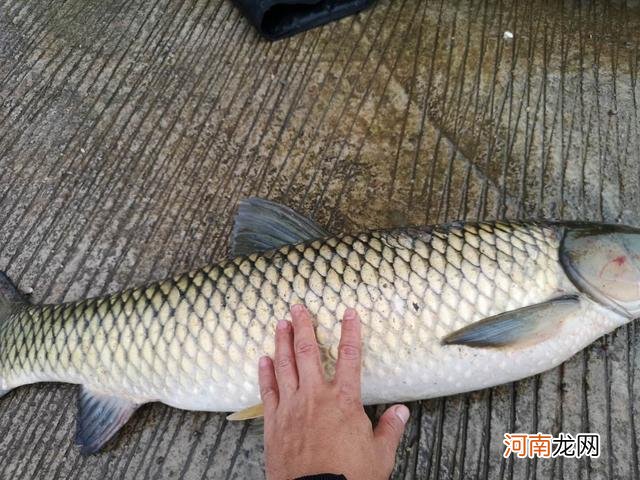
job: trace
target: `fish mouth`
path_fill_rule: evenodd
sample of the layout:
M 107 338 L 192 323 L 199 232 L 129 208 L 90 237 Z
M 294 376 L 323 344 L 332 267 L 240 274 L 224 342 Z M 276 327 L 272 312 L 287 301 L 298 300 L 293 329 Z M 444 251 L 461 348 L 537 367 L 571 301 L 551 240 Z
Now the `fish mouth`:
M 566 275 L 578 290 L 593 300 L 626 317 L 633 318 L 640 316 L 640 229 L 624 225 L 598 224 L 587 224 L 577 223 L 565 225 L 559 251 L 559 259 Z

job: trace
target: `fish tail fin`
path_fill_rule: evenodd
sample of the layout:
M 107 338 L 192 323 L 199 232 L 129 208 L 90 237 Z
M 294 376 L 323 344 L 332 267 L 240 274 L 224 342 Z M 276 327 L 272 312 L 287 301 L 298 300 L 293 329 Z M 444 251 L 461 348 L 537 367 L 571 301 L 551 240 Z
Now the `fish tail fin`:
M 29 303 L 27 299 L 16 287 L 11 280 L 7 277 L 5 273 L 0 271 L 0 398 L 8 393 L 11 389 L 7 386 L 3 377 L 3 372 L 1 360 L 2 358 L 1 352 L 5 348 L 4 341 L 3 330 L 5 329 L 12 314 L 24 306 Z

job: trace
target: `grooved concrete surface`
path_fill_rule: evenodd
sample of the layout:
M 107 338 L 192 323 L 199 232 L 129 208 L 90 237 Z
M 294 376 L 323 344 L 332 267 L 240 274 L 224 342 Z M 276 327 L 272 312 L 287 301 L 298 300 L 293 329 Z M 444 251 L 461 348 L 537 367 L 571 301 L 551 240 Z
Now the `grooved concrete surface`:
M 335 230 L 440 222 L 460 218 L 539 217 L 640 223 L 640 153 L 638 93 L 640 6 L 639 0 L 426 0 L 386 0 L 361 15 L 274 45 L 260 40 L 227 0 L 0 0 L 0 267 L 37 301 L 57 302 L 113 291 L 215 261 L 226 254 L 230 222 L 237 200 L 251 194 L 277 199 L 308 213 Z M 638 478 L 639 334 L 635 323 L 601 340 L 553 371 L 513 384 L 479 392 L 411 404 L 412 419 L 398 456 L 394 479 L 546 478 L 567 479 Z M 0 479 L 168 478 L 209 479 L 262 478 L 260 427 L 226 423 L 223 415 L 177 411 L 159 404 L 143 407 L 103 454 L 82 458 L 74 446 L 75 386 L 41 385 L 17 389 L 0 402 Z M 599 460 L 508 460 L 501 458 L 503 432 L 599 432 L 603 439 Z

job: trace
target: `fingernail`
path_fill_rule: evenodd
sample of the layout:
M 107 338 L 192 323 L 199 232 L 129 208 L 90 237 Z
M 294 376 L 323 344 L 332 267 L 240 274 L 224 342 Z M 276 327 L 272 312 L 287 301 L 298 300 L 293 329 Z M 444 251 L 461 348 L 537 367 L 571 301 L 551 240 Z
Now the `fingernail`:
M 305 307 L 303 305 L 299 304 L 296 304 L 291 307 L 291 312 L 295 314 L 300 314 L 304 312 L 305 311 Z
M 280 330 L 284 330 L 288 329 L 289 322 L 288 322 L 285 320 L 279 320 L 277 324 L 277 329 Z
M 356 310 L 351 308 L 347 308 L 345 311 L 344 315 L 344 319 L 347 320 L 354 320 L 357 318 L 357 314 Z
M 399 405 L 395 407 L 394 412 L 396 415 L 402 422 L 404 425 L 408 421 L 410 414 L 410 412 L 408 408 L 404 405 Z
M 269 363 L 269 357 L 265 356 L 262 356 L 259 360 L 259 366 L 260 368 L 264 368 L 268 367 Z

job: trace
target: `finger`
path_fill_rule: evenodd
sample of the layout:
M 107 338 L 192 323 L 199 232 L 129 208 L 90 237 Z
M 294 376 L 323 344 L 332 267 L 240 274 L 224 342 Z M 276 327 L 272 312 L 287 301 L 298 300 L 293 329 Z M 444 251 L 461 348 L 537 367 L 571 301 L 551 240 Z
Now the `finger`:
M 298 384 L 298 379 L 293 348 L 293 334 L 291 326 L 289 322 L 283 320 L 278 322 L 276 330 L 276 339 L 274 363 L 276 377 L 280 401 L 289 397 L 297 390 Z
M 374 431 L 374 437 L 381 449 L 381 455 L 383 455 L 383 463 L 389 465 L 393 466 L 395 459 L 395 455 L 406 426 L 410 413 L 408 408 L 404 405 L 395 405 L 386 410 L 380 419 Z
M 348 308 L 344 314 L 341 329 L 341 336 L 339 344 L 335 381 L 341 391 L 354 399 L 359 401 L 361 393 L 361 328 L 359 316 L 354 309 Z
M 259 363 L 259 380 L 260 394 L 264 408 L 265 417 L 269 418 L 276 409 L 278 404 L 278 390 L 276 377 L 272 360 L 269 357 L 265 356 L 260 358 Z
M 294 305 L 291 309 L 292 319 L 294 334 L 294 348 L 299 379 L 299 386 L 306 387 L 321 384 L 324 380 L 320 356 L 320 352 L 314 330 L 311 316 L 306 308 L 302 305 Z

